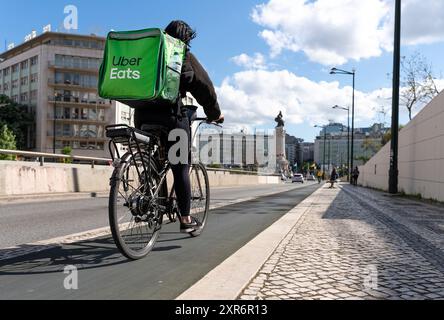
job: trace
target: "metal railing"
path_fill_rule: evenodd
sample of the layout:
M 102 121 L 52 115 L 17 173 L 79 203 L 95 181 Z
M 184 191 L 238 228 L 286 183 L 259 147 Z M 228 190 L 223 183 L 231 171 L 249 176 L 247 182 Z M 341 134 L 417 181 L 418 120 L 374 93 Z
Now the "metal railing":
M 45 159 L 57 159 L 74 160 L 83 161 L 91 164 L 91 167 L 94 168 L 95 164 L 104 163 L 110 165 L 112 161 L 110 160 L 112 159 L 102 158 L 89 157 L 83 156 L 69 155 L 55 154 L 47 153 L 33 152 L 13 150 L 8 150 L 0 149 L 0 154 L 6 155 L 21 156 L 25 158 L 35 158 L 40 162 L 40 166 L 44 166 Z
M 279 174 L 262 172 L 258 171 L 248 171 L 244 170 L 228 169 L 210 168 L 206 167 L 207 171 L 212 172 L 223 172 L 235 174 L 253 175 L 262 176 L 280 176 Z
M 91 167 L 94 168 L 95 164 L 104 163 L 111 166 L 112 160 L 107 158 L 99 158 L 82 156 L 70 155 L 55 154 L 49 153 L 33 152 L 14 150 L 10 150 L 0 149 L 0 154 L 6 155 L 21 156 L 25 158 L 35 158 L 40 162 L 40 166 L 44 166 L 45 163 L 45 159 L 57 159 L 74 160 L 83 161 L 91 164 Z M 251 171 L 230 169 L 210 168 L 206 168 L 210 172 L 221 172 L 235 174 L 255 175 L 262 176 L 279 176 L 278 174 L 253 171 Z

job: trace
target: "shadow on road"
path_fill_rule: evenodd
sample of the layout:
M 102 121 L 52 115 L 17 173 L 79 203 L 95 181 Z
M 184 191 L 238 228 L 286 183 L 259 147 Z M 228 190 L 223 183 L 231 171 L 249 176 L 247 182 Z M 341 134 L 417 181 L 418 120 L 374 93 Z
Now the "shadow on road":
M 78 270 L 82 270 L 108 267 L 132 262 L 121 255 L 114 243 L 112 237 L 107 237 L 70 244 L 49 246 L 22 246 L 18 249 L 13 250 L 21 250 L 30 252 L 19 256 L 0 260 L 0 276 L 5 275 L 24 275 L 54 273 L 63 272 L 64 268 L 69 265 L 75 265 Z M 164 232 L 153 251 L 164 252 L 183 248 L 178 245 L 161 245 L 167 242 L 187 239 L 191 237 L 182 237 L 182 233 Z M 0 251 L 0 257 L 8 255 L 7 248 Z

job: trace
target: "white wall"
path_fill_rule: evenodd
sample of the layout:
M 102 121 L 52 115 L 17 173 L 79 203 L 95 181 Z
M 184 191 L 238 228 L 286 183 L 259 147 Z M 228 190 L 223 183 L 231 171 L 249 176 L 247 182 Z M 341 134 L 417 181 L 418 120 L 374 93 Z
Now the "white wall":
M 54 193 L 81 192 L 104 192 L 109 190 L 109 180 L 112 174 L 113 167 L 108 166 L 97 166 L 93 169 L 90 165 L 75 165 L 53 164 L 46 164 L 42 168 L 38 163 L 5 161 L 0 161 L 0 196 L 24 195 Z M 210 186 L 237 186 L 265 184 L 276 184 L 280 183 L 279 177 L 273 176 L 260 176 L 231 174 L 227 172 L 221 172 L 209 171 L 209 176 Z
M 399 191 L 414 195 L 420 194 L 423 198 L 439 200 L 444 202 L 444 91 L 434 99 L 410 122 L 400 131 L 399 138 Z M 388 190 L 388 176 L 390 156 L 390 142 L 364 166 L 359 167 L 361 174 L 359 180 L 360 185 L 386 190 Z

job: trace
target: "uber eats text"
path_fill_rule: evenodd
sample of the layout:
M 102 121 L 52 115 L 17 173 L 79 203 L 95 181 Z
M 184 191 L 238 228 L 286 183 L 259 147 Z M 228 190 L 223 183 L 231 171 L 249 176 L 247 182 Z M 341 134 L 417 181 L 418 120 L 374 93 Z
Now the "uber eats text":
M 139 70 L 134 70 L 130 67 L 139 67 L 141 62 L 142 58 L 134 58 L 118 57 L 114 56 L 112 62 L 112 63 L 115 68 L 111 69 L 110 79 L 113 80 L 117 79 L 121 80 L 126 79 L 132 79 L 137 80 L 141 78 L 141 74 Z M 127 65 L 128 69 L 123 70 L 116 67 L 126 67 Z

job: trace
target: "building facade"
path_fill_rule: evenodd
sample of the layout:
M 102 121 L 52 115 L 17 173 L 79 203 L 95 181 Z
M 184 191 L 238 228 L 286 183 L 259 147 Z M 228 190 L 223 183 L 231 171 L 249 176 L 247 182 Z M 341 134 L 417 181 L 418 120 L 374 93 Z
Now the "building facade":
M 98 74 L 103 55 L 105 38 L 93 36 L 47 32 L 1 54 L 0 55 L 0 93 L 8 96 L 15 102 L 28 106 L 35 114 L 35 127 L 30 133 L 28 148 L 39 152 L 58 153 L 65 147 L 70 146 L 76 155 L 99 157 L 107 157 L 108 154 L 105 135 L 105 127 L 109 124 L 113 124 L 120 120 L 116 112 L 115 103 L 109 100 L 101 99 L 97 93 Z
M 348 136 L 347 127 L 337 124 L 332 124 L 332 128 L 327 127 L 327 134 L 325 135 L 324 128 L 316 138 L 314 145 L 314 160 L 318 165 L 325 166 L 329 170 L 333 167 L 346 167 L 348 154 L 347 150 L 348 144 Z M 356 128 L 354 134 L 354 165 L 362 165 L 367 159 L 369 159 L 379 150 L 383 136 L 387 131 L 388 129 L 381 124 L 374 124 L 373 126 L 366 128 Z M 351 133 L 350 135 L 350 145 L 351 143 Z
M 241 168 L 243 169 L 273 167 L 274 172 L 276 163 L 276 140 L 275 135 L 268 132 L 257 132 L 253 134 L 242 132 L 219 131 L 214 129 L 205 129 L 198 132 L 196 144 L 198 153 L 195 158 L 207 165 L 218 165 L 224 168 Z M 274 157 L 271 161 L 269 157 Z

